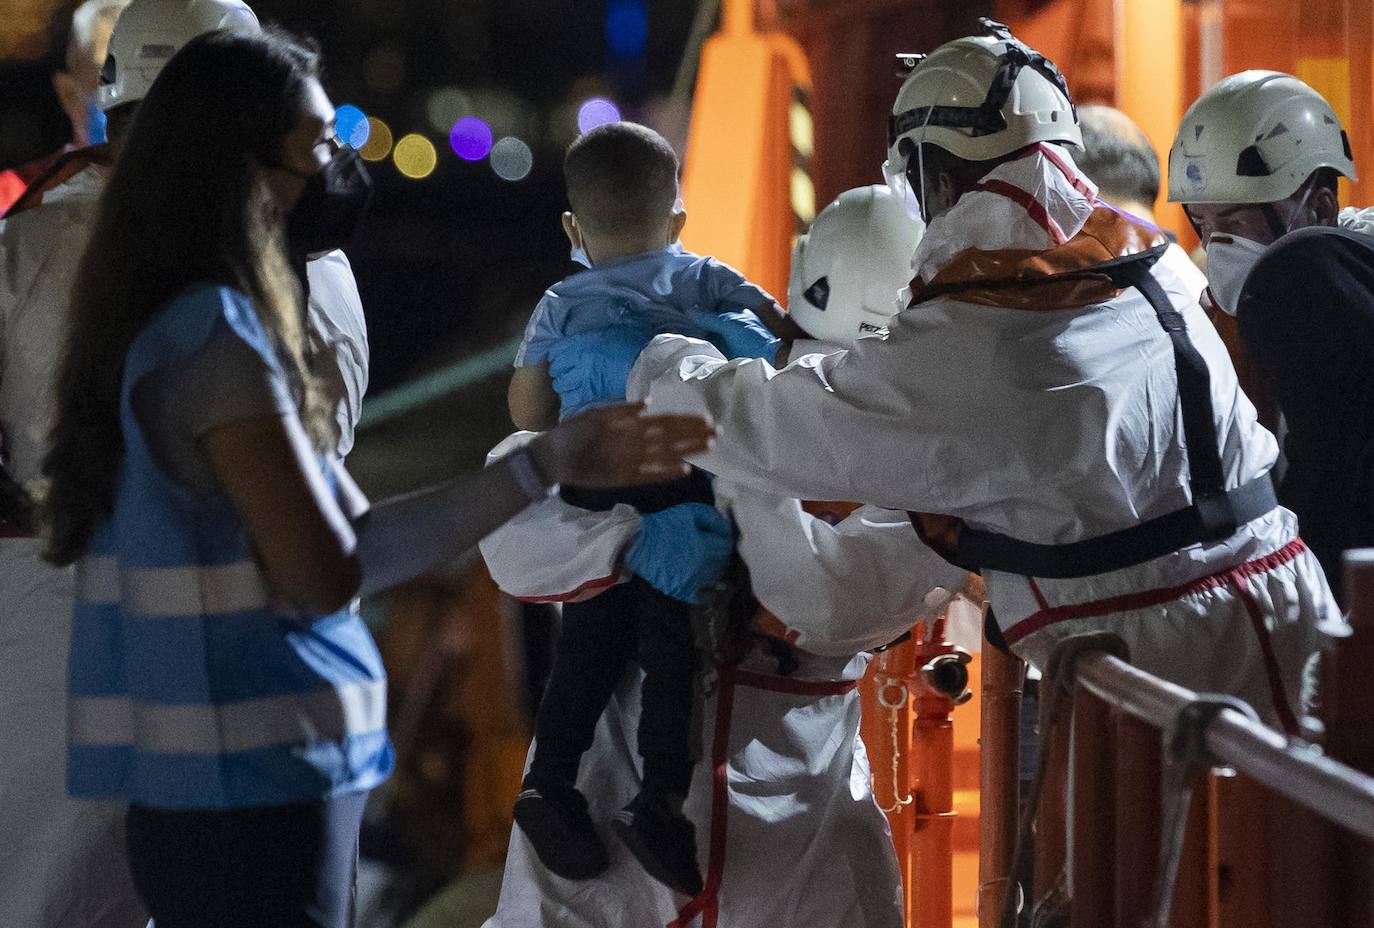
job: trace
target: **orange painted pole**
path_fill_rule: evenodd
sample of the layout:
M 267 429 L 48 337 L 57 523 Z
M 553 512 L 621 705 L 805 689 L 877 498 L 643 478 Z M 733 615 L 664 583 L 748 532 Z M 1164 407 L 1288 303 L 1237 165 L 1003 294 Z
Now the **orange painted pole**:
M 953 899 L 952 834 L 954 816 L 952 770 L 953 737 L 950 701 L 938 696 L 923 694 L 916 697 L 916 715 L 913 727 L 913 748 L 917 771 L 917 786 L 915 792 L 915 828 L 912 845 L 913 928 L 949 928 L 952 924 Z
M 1280 795 L 1274 795 L 1270 801 L 1274 814 L 1270 824 L 1269 846 L 1272 850 L 1270 878 L 1276 889 L 1273 920 L 1279 925 L 1302 925 L 1308 928 L 1339 928 L 1370 925 L 1365 899 L 1360 897 L 1360 890 L 1369 888 L 1368 873 L 1361 871 L 1371 863 L 1368 848 L 1351 835 L 1340 833 L 1342 840 L 1336 844 L 1350 855 L 1338 860 L 1333 853 L 1332 833 L 1337 828 L 1318 814 Z M 1344 886 L 1339 883 L 1341 879 L 1354 881 Z
M 979 885 L 977 907 L 980 928 L 997 928 L 1006 892 L 1015 892 L 1015 878 L 1011 871 L 1019 818 L 1019 724 L 1026 667 L 1022 661 L 985 643 L 981 654 L 982 668 L 979 787 Z
M 1369 174 L 1374 167 L 1374 13 L 1370 10 L 1368 0 L 1345 0 L 1348 59 L 1350 71 L 1350 123 L 1347 127 L 1361 181 L 1350 185 L 1351 205 L 1370 205 L 1374 200 L 1374 175 Z
M 1339 640 L 1324 658 L 1321 705 L 1326 730 L 1325 745 L 1329 755 L 1362 772 L 1374 774 L 1374 738 L 1369 737 L 1374 730 L 1374 695 L 1369 686 L 1370 675 L 1374 672 L 1374 548 L 1346 551 L 1344 563 L 1344 598 L 1353 632 L 1349 637 Z
M 1321 704 L 1326 731 L 1325 748 L 1332 757 L 1362 772 L 1374 774 L 1374 699 L 1368 682 L 1374 670 L 1374 549 L 1357 549 L 1345 553 L 1343 589 L 1353 631 L 1349 637 L 1338 641 L 1324 659 Z M 1343 914 L 1353 924 L 1374 924 L 1374 848 L 1343 831 L 1331 830 L 1331 842 L 1337 862 L 1336 885 Z
M 1267 928 L 1272 924 L 1270 900 L 1271 888 L 1266 865 L 1265 816 L 1270 795 L 1251 780 L 1233 773 L 1213 777 L 1211 795 L 1215 818 L 1209 833 L 1209 879 L 1211 886 L 1211 907 L 1216 928 Z
M 756 24 L 755 7 L 755 0 L 722 0 L 721 31 L 727 34 L 740 35 L 746 35 L 754 32 Z
M 1049 754 L 1036 821 L 1034 849 L 1034 890 L 1030 900 L 1032 907 L 1039 904 L 1054 891 L 1064 874 L 1066 860 L 1067 776 L 1071 727 L 1066 714 L 1068 709 L 1060 698 L 1062 720 L 1057 725 L 1053 724 L 1049 710 L 1055 700 L 1050 691 L 1050 683 L 1042 678 L 1040 690 L 1039 749 Z
M 689 218 L 683 233 L 683 246 L 731 264 L 769 293 L 786 294 L 792 242 L 797 232 L 799 214 L 793 192 L 794 184 L 804 187 L 810 176 L 798 164 L 789 127 L 796 94 L 810 88 L 809 66 L 797 42 L 780 33 L 755 33 L 752 2 L 729 0 L 723 29 L 703 45 L 682 178 L 682 195 Z
M 916 781 L 914 794 L 915 828 L 912 844 L 911 893 L 913 900 L 910 923 L 915 928 L 951 928 L 953 919 L 953 867 L 952 836 L 955 815 L 953 781 L 953 707 L 968 699 L 966 666 L 970 655 L 944 641 L 945 622 L 941 617 L 928 628 L 920 622 L 914 631 L 917 671 L 908 681 L 914 700 L 912 747 Z
M 1161 809 L 1160 786 L 1163 748 L 1161 732 L 1149 724 L 1123 714 L 1117 724 L 1115 753 L 1116 771 L 1115 816 L 1115 896 L 1116 916 L 1112 924 L 1123 926 L 1141 925 L 1151 911 L 1152 896 L 1159 867 Z
M 1211 817 L 1209 773 L 1199 771 L 1192 780 L 1192 795 L 1172 907 L 1171 928 L 1208 928 L 1211 924 L 1208 869 L 1208 833 Z
M 911 847 L 915 830 L 912 788 L 911 752 L 912 720 L 907 681 L 916 672 L 915 643 L 909 640 L 877 654 L 871 664 L 861 690 L 863 718 L 862 734 L 869 757 L 874 798 L 887 817 L 905 892 L 905 905 L 909 921 L 915 892 L 911 878 Z
M 1218 887 L 1217 928 L 1286 928 L 1299 925 L 1305 928 L 1343 928 L 1369 923 L 1337 912 L 1341 899 L 1334 881 L 1335 863 L 1330 854 L 1329 825 L 1321 816 L 1272 791 L 1244 775 L 1216 777 L 1217 797 L 1213 877 Z
M 1114 914 L 1114 829 L 1115 815 L 1113 782 L 1114 764 L 1111 711 L 1107 704 L 1077 685 L 1073 694 L 1072 796 L 1073 826 L 1069 865 L 1072 886 L 1071 923 L 1075 925 L 1110 925 Z
M 1149 137 L 1159 157 L 1162 173 L 1167 172 L 1168 152 L 1184 111 L 1184 57 L 1182 0 L 1116 0 L 1116 105 L 1133 119 Z M 1186 243 L 1192 241 L 1193 233 L 1179 206 L 1161 201 L 1154 207 L 1160 224 L 1181 236 Z

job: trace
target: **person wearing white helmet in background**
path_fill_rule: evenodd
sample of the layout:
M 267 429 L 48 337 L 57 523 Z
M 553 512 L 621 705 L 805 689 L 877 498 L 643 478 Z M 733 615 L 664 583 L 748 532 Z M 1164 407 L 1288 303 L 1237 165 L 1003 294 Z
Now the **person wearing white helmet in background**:
M 1125 112 L 1104 104 L 1088 104 L 1077 107 L 1084 150 L 1075 156 L 1076 166 L 1098 187 L 1098 197 L 1151 224 L 1159 226 L 1154 207 L 1160 195 L 1161 175 L 1159 159 L 1148 136 Z M 1181 256 L 1175 253 L 1170 266 L 1180 274 L 1193 292 L 1200 296 L 1206 285 L 1205 275 L 1193 265 L 1177 260 Z M 1171 251 L 1182 250 L 1172 232 L 1164 230 L 1171 242 Z
M 96 101 L 99 76 L 115 21 L 129 0 L 86 0 L 72 11 L 62 67 L 52 75 L 53 89 L 72 129 L 70 142 L 57 151 L 24 164 L 0 172 L 0 216 L 9 210 L 31 184 L 39 183 L 74 151 L 94 146 L 104 141 L 104 115 Z
M 703 708 L 700 735 L 704 755 L 684 810 L 696 827 L 706 888 L 687 904 L 642 871 L 624 847 L 610 841 L 611 866 L 600 878 L 583 882 L 564 881 L 542 865 L 521 830 L 513 828 L 499 905 L 487 928 L 641 928 L 646 925 L 696 925 L 699 917 L 726 928 L 898 928 L 903 924 L 901 884 L 885 818 L 871 794 L 867 757 L 859 737 L 858 683 L 874 648 L 890 643 L 922 616 L 939 611 L 969 578 L 920 544 L 905 514 L 840 503 L 805 503 L 718 480 L 715 497 L 739 527 L 738 547 L 757 608 L 739 665 L 722 667 L 714 692 Z M 868 187 L 846 192 L 820 213 L 794 247 L 788 315 L 818 341 L 797 340 L 793 352 L 844 346 L 883 328 L 906 281 L 921 227 L 887 187 Z M 505 592 L 531 602 L 572 601 L 625 581 L 627 554 L 654 519 L 621 505 L 608 512 L 581 511 L 553 497 L 487 538 L 480 545 L 493 576 Z M 626 675 L 599 723 L 593 746 L 583 759 L 578 785 L 601 823 L 639 789 L 636 741 L 640 671 Z M 528 437 L 519 432 L 492 452 L 493 462 Z
M 122 13 L 113 32 L 97 95 L 107 119 L 108 143 L 72 152 L 47 178 L 33 185 L 0 224 L 0 531 L 0 596 L 7 606 L 0 621 L 0 654 L 8 671 L 0 697 L 0 737 L 8 747 L 0 764 L 0 833 L 9 836 L 0 854 L 0 923 L 8 928 L 122 928 L 146 922 L 124 864 L 123 804 L 78 802 L 65 797 L 64 786 L 66 666 L 74 590 L 72 572 L 42 562 L 33 505 L 43 494 L 40 466 L 55 413 L 54 376 L 66 337 L 69 299 L 78 265 L 95 218 L 98 199 L 138 105 L 170 56 L 194 36 L 219 29 L 257 33 L 260 25 L 250 8 L 237 0 L 134 0 Z M 336 390 L 341 455 L 348 450 L 366 379 L 367 341 L 357 288 L 342 252 L 332 251 L 309 264 L 311 330 L 326 368 L 321 379 Z
M 1079 106 L 1080 125 L 1084 143 L 1084 154 L 1075 160 L 1085 174 L 1098 185 L 1100 197 L 1151 223 L 1158 224 L 1154 214 L 1154 205 L 1160 193 L 1161 177 L 1160 163 L 1150 139 L 1124 112 L 1101 104 Z M 1209 298 L 1202 305 L 1231 357 L 1242 390 L 1256 407 L 1260 422 L 1271 431 L 1276 431 L 1277 421 L 1269 412 L 1272 406 L 1267 389 L 1239 349 L 1235 319 L 1217 308 Z M 1190 263 L 1175 261 L 1174 265 L 1192 291 L 1201 297 L 1207 285 L 1205 274 Z M 1170 249 L 1181 248 L 1175 240 Z
M 1240 366 L 1255 370 L 1259 397 L 1271 402 L 1270 415 L 1282 414 L 1284 457 L 1278 499 L 1293 512 L 1340 600 L 1343 550 L 1374 545 L 1374 294 L 1374 210 L 1339 209 L 1338 177 L 1357 180 L 1349 141 L 1333 108 L 1317 91 L 1293 76 L 1273 71 L 1247 71 L 1227 77 L 1203 94 L 1186 112 L 1170 154 L 1169 200 L 1181 203 L 1207 251 L 1208 300 L 1236 321 Z
M 1238 386 L 1229 358 L 1157 229 L 1103 203 L 1068 151 L 1081 143 L 1073 104 L 1058 70 L 999 24 L 984 20 L 984 33 L 947 43 L 916 63 L 893 104 L 887 174 L 929 224 L 913 261 L 912 303 L 892 320 L 887 338 L 859 340 L 850 350 L 801 360 L 778 372 L 760 360 L 728 362 L 707 343 L 662 335 L 643 352 L 630 378 L 630 395 L 664 409 L 706 411 L 717 425 L 717 444 L 690 461 L 722 479 L 808 498 L 852 499 L 911 512 L 929 543 L 962 567 L 981 570 L 996 621 L 988 631 L 1041 669 L 1059 641 L 1075 633 L 1104 630 L 1121 636 L 1139 668 L 1193 689 L 1244 697 L 1267 721 L 1296 732 L 1304 667 L 1330 634 L 1346 630 L 1317 563 L 1298 536 L 1293 515 L 1277 505 L 1269 479 L 1277 448 Z

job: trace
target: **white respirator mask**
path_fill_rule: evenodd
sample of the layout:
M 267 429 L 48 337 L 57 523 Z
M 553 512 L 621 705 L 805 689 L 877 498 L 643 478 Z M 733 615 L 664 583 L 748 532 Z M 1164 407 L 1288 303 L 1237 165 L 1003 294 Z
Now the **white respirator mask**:
M 1240 296 L 1246 279 L 1268 246 L 1244 237 L 1225 233 L 1212 233 L 1206 245 L 1208 288 L 1215 303 L 1231 317 L 1237 316 Z M 1277 241 L 1293 229 L 1294 222 L 1308 203 L 1315 187 L 1309 183 L 1301 198 L 1291 212 L 1288 221 L 1281 226 L 1271 207 L 1265 206 L 1266 216 Z
M 1206 249 L 1207 260 L 1206 271 L 1209 291 L 1218 307 L 1232 317 L 1236 317 L 1243 285 L 1267 246 L 1246 238 L 1227 234 L 1213 233 L 1209 238 Z

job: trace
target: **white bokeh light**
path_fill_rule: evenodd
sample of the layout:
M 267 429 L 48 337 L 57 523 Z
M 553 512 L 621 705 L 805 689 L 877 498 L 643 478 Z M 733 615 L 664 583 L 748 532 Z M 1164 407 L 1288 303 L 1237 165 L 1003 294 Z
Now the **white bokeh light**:
M 502 179 L 513 182 L 522 180 L 529 175 L 533 164 L 533 155 L 529 146 L 523 141 L 514 137 L 506 137 L 497 141 L 492 148 L 489 157 L 492 169 Z

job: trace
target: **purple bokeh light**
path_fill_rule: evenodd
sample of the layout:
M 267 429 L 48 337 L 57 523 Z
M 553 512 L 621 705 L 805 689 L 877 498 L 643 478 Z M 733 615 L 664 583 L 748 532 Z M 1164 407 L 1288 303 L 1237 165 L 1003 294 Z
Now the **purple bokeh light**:
M 488 155 L 493 145 L 493 133 L 491 127 L 483 120 L 474 116 L 464 116 L 453 125 L 449 138 L 451 148 L 458 157 L 471 162 L 480 161 Z
M 577 122 L 580 132 L 585 133 L 600 125 L 620 121 L 621 113 L 612 101 L 599 97 L 593 97 L 584 102 L 579 109 Z

